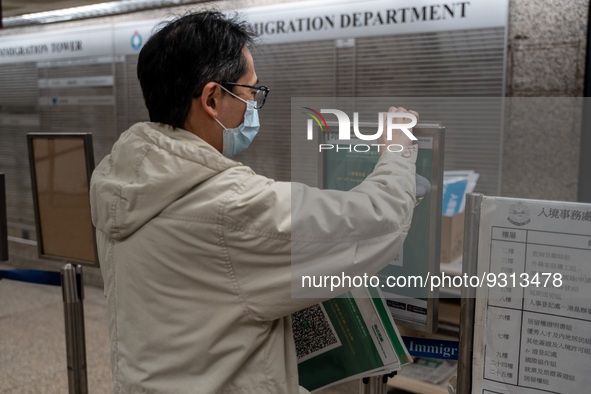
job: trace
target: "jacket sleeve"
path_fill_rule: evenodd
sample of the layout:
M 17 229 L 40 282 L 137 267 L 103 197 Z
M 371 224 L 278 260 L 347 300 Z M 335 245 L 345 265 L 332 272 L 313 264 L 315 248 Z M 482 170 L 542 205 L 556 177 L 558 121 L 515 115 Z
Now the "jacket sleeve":
M 250 317 L 256 320 L 274 320 L 324 300 L 338 296 L 349 289 L 347 285 L 331 289 L 329 278 L 328 286 L 308 286 L 316 278 L 316 284 L 331 277 L 374 275 L 391 261 L 400 249 L 410 226 L 415 202 L 415 166 L 417 147 L 412 145 L 405 155 L 394 153 L 383 154 L 373 172 L 362 182 L 350 191 L 322 190 L 298 183 L 278 182 L 256 175 L 245 176 L 239 188 L 226 198 L 223 228 L 223 240 L 238 288 Z

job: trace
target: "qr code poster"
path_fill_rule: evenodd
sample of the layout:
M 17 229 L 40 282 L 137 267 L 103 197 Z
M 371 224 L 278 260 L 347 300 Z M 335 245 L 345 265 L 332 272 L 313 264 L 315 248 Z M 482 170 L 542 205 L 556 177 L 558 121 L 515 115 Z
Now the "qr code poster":
M 333 326 L 328 317 L 325 308 L 321 303 L 297 312 L 292 315 L 292 323 L 296 350 L 298 362 L 302 362 L 321 354 L 341 346 L 341 342 Z

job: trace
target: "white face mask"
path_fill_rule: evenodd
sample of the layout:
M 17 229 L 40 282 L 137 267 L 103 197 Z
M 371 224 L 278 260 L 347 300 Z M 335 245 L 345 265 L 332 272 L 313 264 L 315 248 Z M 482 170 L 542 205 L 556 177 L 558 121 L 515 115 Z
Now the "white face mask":
M 251 100 L 245 100 L 220 85 L 224 90 L 236 98 L 246 103 L 246 107 L 244 117 L 244 122 L 235 128 L 226 128 L 217 118 L 213 118 L 224 128 L 223 139 L 223 149 L 222 153 L 225 157 L 232 158 L 239 153 L 249 147 L 259 130 L 260 125 L 258 116 L 258 112 L 255 108 L 256 106 L 256 102 Z

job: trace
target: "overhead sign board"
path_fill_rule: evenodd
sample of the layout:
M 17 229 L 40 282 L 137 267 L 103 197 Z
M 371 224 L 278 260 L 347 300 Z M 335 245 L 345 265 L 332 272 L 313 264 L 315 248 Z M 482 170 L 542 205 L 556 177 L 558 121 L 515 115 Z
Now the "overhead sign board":
M 406 34 L 426 32 L 494 27 L 501 27 L 507 24 L 508 1 L 471 0 L 467 1 L 432 0 L 410 0 L 388 1 L 383 0 L 365 1 L 330 1 L 316 2 L 298 2 L 245 9 L 241 11 L 261 39 L 263 43 L 273 43 L 335 39 L 370 36 Z
M 507 22 L 508 0 L 493 1 L 485 0 L 455 1 L 451 0 L 400 0 L 396 1 L 376 0 L 370 1 L 326 0 L 320 2 L 306 1 L 257 7 L 239 10 L 238 14 L 246 19 L 264 44 L 388 35 L 392 35 L 505 26 Z M 137 54 L 153 33 L 157 31 L 163 19 L 104 24 L 99 26 L 81 27 L 34 34 L 0 36 L 0 64 L 33 61 L 38 62 L 71 58 L 113 55 L 130 55 Z

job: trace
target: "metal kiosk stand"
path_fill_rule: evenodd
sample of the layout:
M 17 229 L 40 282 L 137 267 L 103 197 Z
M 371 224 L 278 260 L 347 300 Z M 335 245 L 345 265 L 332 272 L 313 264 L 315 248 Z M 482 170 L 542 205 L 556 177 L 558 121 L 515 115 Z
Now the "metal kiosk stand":
M 417 162 L 417 172 L 431 183 L 431 191 L 415 212 L 412 226 L 400 256 L 400 264 L 387 266 L 382 273 L 396 276 L 405 274 L 426 276 L 428 272 L 435 275 L 439 273 L 439 263 L 441 216 L 441 199 L 443 176 L 443 157 L 445 128 L 437 123 L 421 123 L 414 127 L 413 133 L 417 136 L 420 150 Z M 425 290 L 424 294 L 416 292 L 394 294 L 384 293 L 389 311 L 398 323 L 426 332 L 435 332 L 437 328 L 438 310 L 438 292 Z M 358 154 L 339 153 L 337 149 L 336 153 L 322 154 L 319 159 L 320 163 L 318 185 L 323 188 L 342 190 L 348 190 L 363 179 L 373 168 L 375 162 L 360 158 Z M 360 394 L 386 394 L 388 389 L 388 378 L 395 376 L 395 372 L 388 375 L 368 377 L 360 381 Z M 324 141 L 338 144 L 335 133 L 326 133 Z M 372 123 L 360 123 L 360 126 L 375 129 L 376 125 Z M 421 263 L 403 266 L 403 260 Z M 327 122 L 330 127 L 337 126 L 331 122 Z M 408 304 L 408 307 L 401 308 L 402 303 Z M 420 245 L 420 247 L 411 247 L 410 245 Z

